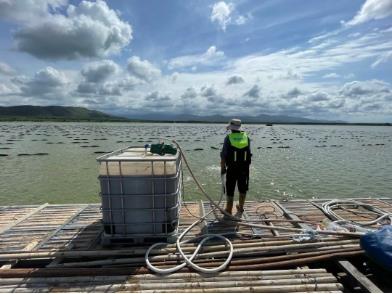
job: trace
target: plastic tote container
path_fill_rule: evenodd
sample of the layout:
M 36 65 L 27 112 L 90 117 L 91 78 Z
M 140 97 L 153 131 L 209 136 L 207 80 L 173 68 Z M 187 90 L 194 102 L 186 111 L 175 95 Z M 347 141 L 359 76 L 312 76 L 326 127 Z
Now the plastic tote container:
M 148 149 L 137 147 L 128 147 L 96 158 L 99 164 L 99 177 L 101 193 L 103 221 L 105 234 L 114 238 L 135 237 L 146 237 L 171 235 L 177 231 L 182 187 L 181 158 L 179 151 L 176 155 L 159 155 L 150 153 Z

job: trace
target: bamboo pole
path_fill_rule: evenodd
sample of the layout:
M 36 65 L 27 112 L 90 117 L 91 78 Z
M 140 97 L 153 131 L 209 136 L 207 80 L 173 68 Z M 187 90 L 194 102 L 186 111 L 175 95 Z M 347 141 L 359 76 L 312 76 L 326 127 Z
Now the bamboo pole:
M 96 260 L 92 261 L 70 262 L 60 264 L 55 266 L 59 268 L 72 267 L 90 267 L 110 265 L 114 265 L 127 264 L 135 266 L 141 265 L 141 266 L 145 265 L 145 261 L 144 257 L 136 257 L 132 258 L 127 258 L 105 259 Z M 149 260 L 154 261 L 154 265 L 171 265 L 175 264 L 182 259 L 179 255 L 160 256 L 152 256 Z M 334 246 L 322 248 L 316 248 L 320 251 L 317 253 L 312 253 L 312 255 L 317 255 L 321 254 L 325 251 L 333 252 L 340 251 L 350 251 L 359 249 L 359 245 L 343 245 L 339 246 Z M 269 255 L 269 253 L 261 252 L 254 252 L 246 253 L 246 260 L 249 260 L 249 256 L 253 256 L 252 261 L 256 257 Z M 211 261 L 210 256 L 205 257 L 201 255 L 198 255 L 198 259 L 194 261 L 198 264 L 206 264 Z M 221 260 L 217 257 L 223 257 L 227 255 L 227 252 L 221 252 L 215 252 L 216 254 L 212 256 L 213 260 Z M 234 260 L 240 257 L 245 255 L 241 253 L 235 252 L 233 256 Z M 279 255 L 287 258 L 287 254 L 288 250 L 286 250 L 283 255 Z
M 198 292 L 221 293 L 239 293 L 243 292 L 247 293 L 254 292 L 268 292 L 272 293 L 287 292 L 303 292 L 330 291 L 343 290 L 342 284 L 337 283 L 331 283 L 327 284 L 314 284 L 298 285 L 294 285 L 270 286 L 255 286 L 224 288 L 216 288 L 194 289 L 177 289 L 177 292 L 198 293 Z M 161 290 L 141 291 L 135 291 L 135 293 L 139 292 L 162 293 L 168 293 L 172 292 L 171 290 L 159 289 Z M 127 291 L 126 287 L 123 291 Z
M 318 243 L 298 244 L 278 246 L 254 247 L 238 248 L 234 248 L 234 257 L 247 255 L 245 256 L 258 256 L 273 253 L 277 253 L 281 252 L 285 253 L 289 251 L 303 249 L 307 250 L 312 249 L 328 248 L 327 245 L 337 244 L 330 242 L 323 243 Z M 111 265 L 125 263 L 145 264 L 145 257 L 132 257 L 130 258 L 112 259 L 108 259 L 92 261 L 70 262 L 57 265 L 57 267 L 86 267 L 102 265 Z M 154 262 L 158 261 L 159 262 L 176 261 L 183 260 L 180 256 L 173 254 L 167 255 L 158 255 L 150 257 L 150 261 Z M 204 259 L 222 257 L 228 255 L 227 251 L 213 251 L 215 252 L 202 253 L 197 255 L 197 259 Z M 348 240 L 334 246 L 330 246 L 333 248 L 340 249 L 346 248 L 357 249 L 358 245 Z
M 150 271 L 143 267 L 139 268 L 132 268 L 127 268 L 28 268 L 0 269 L 0 278 L 20 278 L 43 277 L 63 277 L 86 276 L 107 276 L 130 275 L 136 275 L 142 279 L 153 276 L 156 277 L 156 275 L 150 274 Z M 239 271 L 244 275 L 269 275 L 301 273 L 314 273 L 316 270 L 304 269 L 298 270 L 292 269 L 294 270 L 279 270 L 257 271 Z M 186 267 L 182 271 L 174 274 L 168 275 L 170 277 L 185 277 L 200 276 L 200 274 L 190 272 Z M 238 271 L 225 271 L 217 274 L 214 276 L 229 276 L 234 278 L 238 275 Z M 325 269 L 318 269 L 319 272 L 326 272 Z
M 318 291 L 325 292 L 336 292 L 343 289 L 342 285 L 338 283 L 330 283 L 326 284 L 307 284 L 299 285 L 265 286 L 247 286 L 243 287 L 221 288 L 185 289 L 177 289 L 176 292 L 191 293 L 198 293 L 202 292 L 215 293 L 238 293 L 243 292 L 247 293 L 254 292 L 267 292 L 271 293 L 288 292 L 314 292 Z M 54 287 L 50 288 L 45 287 L 33 288 L 34 292 L 39 292 L 43 293 L 52 292 L 108 292 L 129 291 L 123 285 L 115 286 L 107 285 L 109 286 L 102 286 L 94 287 L 94 286 L 79 288 L 75 287 L 59 288 Z M 135 293 L 172 293 L 174 290 L 164 290 L 164 286 L 159 290 L 146 290 L 132 291 Z M 16 288 L 11 291 L 14 293 L 32 293 L 32 288 Z M 10 289 L 0 289 L 0 293 L 9 293 Z
M 348 257 L 361 255 L 365 254 L 363 250 L 358 250 L 354 251 L 348 252 L 343 252 L 333 253 L 315 256 L 303 258 L 288 260 L 268 263 L 248 265 L 243 265 L 229 266 L 229 270 L 258 269 L 270 269 L 286 267 L 291 266 L 297 266 L 309 264 L 317 262 L 322 261 L 333 259 L 340 257 Z
M 238 258 L 234 257 L 231 262 L 229 266 L 239 265 L 243 265 L 258 264 L 286 260 L 302 258 L 308 257 L 317 256 L 321 254 L 325 255 L 326 254 L 345 252 L 350 252 L 356 249 L 359 249 L 359 247 L 354 248 L 350 248 L 338 249 L 327 250 L 320 252 L 311 252 L 299 253 L 287 254 L 275 256 L 260 257 L 244 258 Z M 202 261 L 198 262 L 196 259 L 195 263 L 200 266 L 218 266 L 223 261 L 215 259 L 208 262 Z M 166 262 L 154 263 L 155 266 L 162 265 L 166 265 L 173 264 L 176 262 Z
M 42 277 L 24 278 L 16 278 L 0 279 L 0 287 L 5 286 L 15 286 L 23 284 L 29 285 L 44 284 L 50 285 L 51 284 L 70 284 L 74 285 L 77 284 L 90 283 L 103 284 L 120 282 L 135 283 L 141 280 L 144 282 L 153 283 L 172 283 L 195 282 L 200 280 L 205 281 L 226 281 L 231 278 L 228 276 L 199 276 L 191 278 L 175 278 L 157 275 L 153 277 L 140 279 L 138 275 L 132 276 L 126 276 L 122 275 L 120 276 L 93 276 L 71 277 L 48 277 L 40 278 Z M 308 273 L 306 274 L 301 274 L 283 275 L 285 274 L 268 276 L 256 275 L 243 275 L 241 274 L 235 277 L 243 281 L 250 281 L 265 279 L 284 280 L 295 278 L 299 279 L 302 278 L 313 278 L 330 276 L 330 273 Z
M 279 280 L 281 279 L 265 280 L 243 281 L 234 281 L 230 280 L 222 281 L 203 281 L 203 280 L 192 282 L 168 283 L 167 282 L 163 285 L 160 283 L 152 283 L 140 281 L 137 283 L 115 283 L 110 285 L 111 288 L 119 288 L 126 289 L 126 291 L 153 290 L 159 290 L 163 289 L 167 290 L 188 289 L 222 288 L 243 287 L 251 285 L 252 287 L 263 286 L 285 285 L 286 286 L 308 284 L 325 284 L 338 282 L 334 276 L 330 275 L 325 277 L 318 277 L 295 279 L 297 278 Z M 84 289 L 82 288 L 90 285 L 77 285 L 72 284 L 71 288 L 77 288 Z M 69 284 L 59 284 L 54 287 L 59 288 L 70 286 Z M 42 283 L 36 285 L 39 286 L 50 287 L 50 285 Z M 28 287 L 28 284 L 21 284 L 17 287 Z M 108 285 L 98 285 L 95 287 L 105 287 Z M 12 288 L 12 286 L 8 286 L 3 288 Z
M 235 222 L 237 221 L 224 221 L 232 224 L 236 224 L 248 227 L 253 227 L 267 229 L 272 229 L 284 231 L 303 233 L 303 229 L 292 228 L 276 226 L 263 225 L 259 224 L 249 223 L 241 221 Z M 326 235 L 344 236 L 349 237 L 360 238 L 365 233 L 345 232 L 336 231 L 322 230 L 314 230 L 316 233 Z
M 23 259 L 46 258 L 58 257 L 67 258 L 96 257 L 105 256 L 105 257 L 112 256 L 121 256 L 132 255 L 130 256 L 144 255 L 147 249 L 147 247 L 141 248 L 122 250 L 89 250 L 59 251 L 25 252 L 10 253 L 0 254 L 0 261 L 6 261 L 10 259 Z M 291 246 L 296 248 L 300 248 L 297 246 L 310 247 L 320 247 L 326 244 L 348 244 L 359 243 L 355 240 L 349 240 L 333 241 L 326 241 L 295 244 L 295 242 L 286 245 L 278 246 L 268 245 L 270 246 L 259 247 L 267 250 L 271 250 L 279 248 L 284 249 L 291 248 L 282 246 Z M 160 254 L 164 253 L 165 254 L 174 253 L 176 248 L 172 247 L 173 248 L 163 248 L 157 249 L 152 251 L 152 255 Z M 263 242 L 261 242 L 260 245 L 257 243 L 253 243 L 252 242 L 253 246 L 249 245 L 251 247 L 262 246 Z M 243 246 L 247 247 L 248 245 L 241 244 L 237 246 L 239 247 Z M 194 249 L 194 246 L 186 249 Z M 217 245 L 222 247 L 223 245 Z M 203 250 L 206 252 L 206 249 Z

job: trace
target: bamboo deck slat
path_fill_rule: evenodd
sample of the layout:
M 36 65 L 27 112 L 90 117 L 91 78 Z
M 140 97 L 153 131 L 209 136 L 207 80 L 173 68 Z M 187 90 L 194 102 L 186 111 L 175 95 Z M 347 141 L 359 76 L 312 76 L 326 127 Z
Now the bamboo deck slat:
M 272 292 L 321 291 L 340 292 L 345 288 L 336 277 L 322 268 L 308 269 L 297 268 L 299 265 L 304 266 L 318 258 L 320 261 L 335 256 L 353 256 L 364 255 L 358 245 L 358 240 L 350 240 L 326 235 L 318 242 L 299 243 L 291 239 L 292 233 L 265 228 L 253 228 L 240 225 L 224 225 L 216 221 L 216 217 L 223 217 L 219 212 L 209 216 L 205 221 L 191 231 L 188 238 L 195 237 L 205 233 L 231 233 L 235 250 L 233 261 L 227 271 L 214 275 L 201 275 L 185 271 L 164 277 L 149 274 L 144 264 L 144 253 L 147 247 L 116 244 L 111 249 L 103 248 L 99 242 L 102 231 L 100 204 L 63 204 L 61 205 L 47 205 L 5 206 L 0 208 L 0 292 L 16 292 L 101 291 L 116 292 L 120 291 L 149 292 L 198 292 L 202 291 L 217 292 L 261 292 L 265 291 Z M 251 222 L 264 225 L 284 226 L 290 228 L 315 228 L 328 218 L 317 206 L 327 200 L 312 200 L 316 205 L 307 200 L 297 199 L 288 201 L 247 201 L 243 217 Z M 179 233 L 211 208 L 209 202 L 186 202 L 181 208 Z M 225 256 L 225 246 L 216 244 L 207 246 L 199 255 L 198 264 L 206 266 L 218 266 Z M 159 266 L 168 266 L 176 264 L 178 258 L 172 254 L 170 258 L 164 257 L 167 252 L 175 253 L 175 245 L 168 245 L 167 249 L 154 251 L 152 260 Z M 356 221 L 368 220 L 375 216 L 370 213 L 354 210 L 338 210 L 343 217 Z M 385 211 L 392 212 L 392 199 L 372 199 L 367 198 L 359 200 L 371 204 Z M 184 245 L 186 252 L 191 252 L 194 245 Z M 281 270 L 268 270 L 274 265 L 280 265 Z M 305 220 L 311 223 L 295 223 L 290 220 Z M 255 234 L 258 238 L 252 239 Z M 247 268 L 253 270 L 243 271 Z M 295 258 L 289 254 L 295 254 Z

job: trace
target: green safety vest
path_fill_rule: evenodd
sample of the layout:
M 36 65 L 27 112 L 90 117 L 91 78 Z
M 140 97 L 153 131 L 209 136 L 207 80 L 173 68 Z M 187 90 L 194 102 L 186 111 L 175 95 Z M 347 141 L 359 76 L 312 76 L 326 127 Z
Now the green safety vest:
M 232 146 L 238 149 L 242 149 L 246 147 L 248 147 L 249 143 L 248 142 L 248 137 L 246 133 L 245 132 L 241 132 L 239 133 L 233 133 L 229 134 L 229 139 L 231 146 Z
M 237 133 L 232 133 L 228 135 L 230 146 L 228 152 L 228 156 L 226 162 L 228 166 L 235 165 L 238 167 L 239 165 L 241 166 L 245 164 L 245 166 L 249 166 L 251 159 L 251 155 L 249 145 L 249 138 L 245 132 L 241 132 Z

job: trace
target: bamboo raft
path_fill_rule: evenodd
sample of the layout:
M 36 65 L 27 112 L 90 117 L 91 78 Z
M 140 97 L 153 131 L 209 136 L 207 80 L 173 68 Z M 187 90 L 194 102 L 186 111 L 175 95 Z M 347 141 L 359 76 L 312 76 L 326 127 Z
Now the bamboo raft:
M 218 222 L 213 214 L 187 236 L 191 238 L 207 233 L 218 233 L 227 234 L 233 242 L 234 250 L 233 258 L 228 268 L 219 274 L 199 274 L 185 268 L 176 273 L 164 276 L 152 274 L 145 266 L 144 255 L 148 247 L 119 242 L 107 249 L 100 244 L 102 230 L 100 204 L 85 204 L 0 206 L 0 292 L 119 292 L 123 291 L 142 292 L 340 292 L 344 291 L 369 292 L 392 291 L 392 286 L 378 272 L 376 267 L 369 262 L 360 247 L 358 239 L 336 236 L 321 235 L 314 239 L 297 241 L 294 232 L 279 231 L 267 226 L 281 226 L 306 230 L 324 226 L 327 217 L 319 207 L 325 200 L 311 200 L 267 201 L 261 202 L 247 201 L 243 216 L 246 220 L 265 226 L 258 228 Z M 228 253 L 226 246 L 216 241 L 206 245 L 198 255 L 196 263 L 201 266 L 215 267 L 222 263 Z M 180 232 L 211 208 L 207 201 L 185 202 L 180 211 Z M 152 250 L 151 259 L 154 265 L 164 268 L 176 265 L 180 262 L 174 243 Z M 340 210 L 339 214 L 346 219 L 356 221 L 367 221 L 375 218 L 372 213 L 354 208 Z M 358 200 L 388 212 L 392 212 L 392 199 L 379 199 L 363 198 Z M 192 253 L 196 244 L 184 244 L 185 252 Z M 363 268 L 363 263 L 368 264 L 367 269 Z

